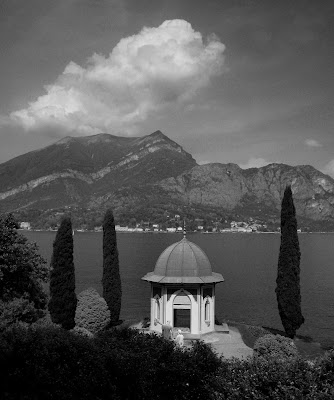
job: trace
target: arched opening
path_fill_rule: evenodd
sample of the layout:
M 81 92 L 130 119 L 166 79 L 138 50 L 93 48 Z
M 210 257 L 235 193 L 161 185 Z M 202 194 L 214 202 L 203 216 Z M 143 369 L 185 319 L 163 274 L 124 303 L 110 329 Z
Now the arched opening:
M 210 303 L 209 299 L 206 299 L 205 306 L 205 310 L 204 314 L 205 316 L 205 322 L 209 322 L 210 320 Z
M 159 299 L 156 299 L 155 304 L 155 318 L 158 320 L 160 320 L 160 304 Z
M 191 301 L 189 297 L 186 293 L 182 292 L 181 292 L 174 298 L 173 305 L 173 314 L 174 322 L 173 324 L 175 328 L 181 328 L 185 329 L 186 328 L 191 329 Z
M 154 298 L 154 318 L 158 320 L 160 320 L 161 315 L 160 312 L 160 298 L 157 294 Z

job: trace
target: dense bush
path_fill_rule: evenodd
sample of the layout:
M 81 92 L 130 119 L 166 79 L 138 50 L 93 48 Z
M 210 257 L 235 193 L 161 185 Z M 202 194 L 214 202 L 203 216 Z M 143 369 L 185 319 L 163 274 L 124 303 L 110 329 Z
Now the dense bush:
M 31 327 L 36 328 L 59 328 L 62 326 L 59 324 L 55 324 L 52 320 L 49 312 L 45 312 L 47 313 L 43 316 L 44 317 L 37 320 L 37 321 L 30 325 Z
M 144 334 L 131 329 L 105 331 L 90 339 L 72 333 L 61 328 L 35 328 L 13 327 L 4 332 L 0 339 L 0 366 L 2 373 L 0 398 L 13 399 L 19 398 L 50 399 L 175 399 L 236 399 L 318 399 L 329 400 L 334 398 L 334 352 L 329 352 L 323 357 L 312 362 L 296 357 L 288 359 L 258 357 L 244 361 L 220 359 L 203 342 L 198 342 L 190 349 L 181 350 L 174 343 L 154 334 Z
M 85 290 L 78 295 L 78 301 L 75 316 L 75 323 L 77 327 L 84 328 L 93 333 L 94 334 L 103 329 L 109 324 L 110 320 L 110 312 L 107 305 L 106 301 L 102 298 L 94 288 L 90 288 Z
M 210 383 L 220 365 L 219 358 L 203 343 L 196 344 L 193 349 L 184 351 L 176 347 L 174 342 L 165 340 L 159 336 L 140 333 L 130 329 L 107 331 L 91 339 L 77 335 L 59 328 L 26 328 L 14 327 L 4 333 L 0 340 L 0 366 L 3 371 L 1 394 L 7 393 L 7 398 L 64 399 L 80 398 L 85 399 L 166 399 L 196 399 L 209 398 L 212 391 Z
M 270 359 L 260 358 L 252 360 L 241 361 L 236 359 L 223 361 L 220 371 L 216 378 L 216 398 L 233 400 L 246 399 L 268 399 L 279 400 L 283 399 L 314 400 L 332 400 L 334 397 L 334 352 L 330 352 L 323 358 L 319 358 L 315 364 L 303 359 L 297 357 L 289 360 Z
M 279 335 L 267 334 L 257 339 L 254 345 L 254 357 L 263 357 L 268 359 L 273 357 L 275 358 L 284 359 L 298 356 L 298 351 L 293 341 L 289 338 Z
M 1 392 L 2 396 L 8 399 L 26 398 L 43 399 L 77 399 L 118 398 L 114 396 L 115 389 L 109 384 L 106 368 L 103 368 L 103 358 L 95 345 L 91 340 L 71 333 L 59 328 L 31 328 L 13 327 L 2 335 L 0 339 L 0 366 L 2 373 L 2 385 Z
M 44 316 L 44 310 L 37 309 L 34 304 L 27 299 L 28 298 L 17 298 L 11 301 L 6 302 L 0 301 L 0 332 L 12 325 L 18 322 L 28 323 L 32 323 L 36 321 L 40 318 Z
M 85 328 L 76 326 L 70 331 L 76 334 L 90 338 L 94 337 L 94 334 L 92 332 Z
M 36 243 L 30 243 L 27 238 L 18 232 L 18 223 L 11 214 L 6 215 L 0 215 L 0 293 L 2 325 L 20 320 L 27 322 L 31 322 L 39 318 L 45 311 L 47 303 L 47 296 L 43 288 L 43 283 L 47 282 L 49 274 L 49 270 L 43 257 L 38 254 L 38 249 Z
M 106 355 L 106 359 L 108 372 L 113 376 L 117 385 L 119 395 L 123 398 L 146 399 L 209 399 L 212 393 L 211 384 L 211 379 L 220 366 L 220 359 L 211 351 L 210 347 L 201 342 L 196 343 L 193 348 L 186 350 L 179 349 L 173 341 L 166 340 L 157 335 L 140 333 L 130 329 L 122 330 L 115 330 L 112 335 L 108 332 L 100 334 L 97 338 Z

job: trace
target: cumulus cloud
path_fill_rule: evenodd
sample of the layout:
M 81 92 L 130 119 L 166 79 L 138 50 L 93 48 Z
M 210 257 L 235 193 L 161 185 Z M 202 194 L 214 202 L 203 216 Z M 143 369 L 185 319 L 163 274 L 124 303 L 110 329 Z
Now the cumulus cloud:
M 263 158 L 250 158 L 247 163 L 243 164 L 239 164 L 242 169 L 255 168 L 259 168 L 267 165 L 271 163 L 269 162 Z
M 334 177 L 334 159 L 332 160 L 327 163 L 322 171 L 324 173 L 332 177 L 333 179 Z
M 130 130 L 138 123 L 145 120 L 152 112 L 158 111 L 172 104 L 177 105 L 191 102 L 198 90 L 209 85 L 212 77 L 219 75 L 223 72 L 225 46 L 213 35 L 204 40 L 200 32 L 196 32 L 189 23 L 183 20 L 169 20 L 154 28 L 144 27 L 138 34 L 122 39 L 107 57 L 95 53 L 83 67 L 71 61 L 54 83 L 45 87 L 46 94 L 42 95 L 23 109 L 11 113 L 10 118 L 28 129 L 35 129 L 45 125 L 58 125 L 71 131 L 75 130 L 88 134 L 97 132 L 124 129 Z
M 305 143 L 308 147 L 322 147 L 322 144 L 316 140 L 314 139 L 307 139 L 306 138 Z

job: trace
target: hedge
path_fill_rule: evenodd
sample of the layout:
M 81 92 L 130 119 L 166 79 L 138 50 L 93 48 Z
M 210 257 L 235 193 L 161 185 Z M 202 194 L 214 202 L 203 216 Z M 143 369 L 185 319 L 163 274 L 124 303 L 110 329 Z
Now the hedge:
M 6 330 L 0 338 L 0 367 L 2 371 L 0 398 L 11 399 L 136 399 L 170 399 L 174 400 L 219 399 L 322 399 L 334 399 L 334 351 L 330 351 L 326 355 L 311 362 L 297 356 L 290 359 L 257 357 L 244 360 L 219 358 L 205 343 L 199 342 L 189 349 L 179 349 L 174 343 L 154 334 L 145 334 L 132 329 L 114 329 L 100 333 L 91 338 L 83 337 L 58 327 L 29 327 L 16 326 Z

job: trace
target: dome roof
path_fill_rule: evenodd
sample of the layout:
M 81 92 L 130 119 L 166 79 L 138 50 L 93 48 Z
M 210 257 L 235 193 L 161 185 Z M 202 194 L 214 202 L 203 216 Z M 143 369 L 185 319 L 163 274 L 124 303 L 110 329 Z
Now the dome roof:
M 217 283 L 224 280 L 221 274 L 213 273 L 209 259 L 200 247 L 192 242 L 188 241 L 185 237 L 180 241 L 173 244 L 165 249 L 161 254 L 156 263 L 154 271 L 147 274 L 141 279 L 152 282 L 167 283 Z

